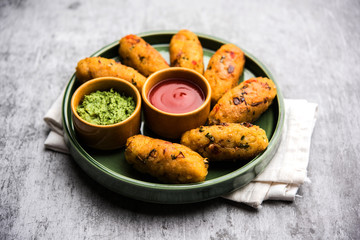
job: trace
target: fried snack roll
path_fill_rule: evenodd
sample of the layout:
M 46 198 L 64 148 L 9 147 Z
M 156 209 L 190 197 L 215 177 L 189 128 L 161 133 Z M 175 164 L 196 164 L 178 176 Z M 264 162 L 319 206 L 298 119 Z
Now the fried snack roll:
M 225 44 L 218 49 L 210 59 L 206 70 L 204 76 L 209 82 L 211 86 L 212 92 L 211 100 L 213 105 L 228 91 L 234 87 L 238 84 L 239 78 L 242 75 L 245 63 L 245 56 L 240 48 L 233 44 Z
M 207 160 L 202 157 L 197 153 L 185 146 L 178 144 L 165 141 L 160 139 L 156 139 L 142 135 L 135 135 L 127 140 L 125 152 L 125 157 L 128 163 L 134 166 L 134 168 L 143 173 L 147 173 L 155 177 L 165 183 L 191 183 L 204 181 L 207 174 L 208 165 Z
M 259 78 L 252 78 L 241 83 L 237 86 L 226 93 L 218 102 L 211 111 L 208 118 L 208 124 L 231 123 L 252 122 L 259 118 L 262 113 L 266 111 L 271 104 L 277 93 L 276 87 L 273 81 L 267 78 L 257 77 Z
M 128 35 L 124 37 L 119 41 L 120 46 L 119 47 L 119 55 L 121 56 L 123 64 L 133 67 L 146 77 L 155 72 L 162 69 L 170 67 L 166 61 L 158 51 L 153 47 L 141 38 L 135 35 Z
M 80 83 L 83 83 L 94 78 L 103 77 L 118 77 L 130 82 L 137 87 L 140 91 L 146 79 L 146 78 L 134 69 L 130 67 L 123 65 L 115 60 L 99 57 L 89 57 L 79 61 L 76 68 L 76 76 Z
M 203 54 L 203 49 L 201 44 L 196 34 L 188 30 L 179 30 L 179 32 L 173 36 L 170 42 L 169 48 L 171 67 L 183 67 L 192 69 L 202 74 L 204 73 Z
M 265 131 L 259 127 L 248 123 L 226 123 L 219 125 L 205 126 L 195 129 L 190 130 L 184 133 L 181 139 L 181 144 L 187 146 L 198 153 L 202 156 L 207 158 L 211 161 L 248 160 L 256 156 L 265 150 L 268 145 L 268 140 Z

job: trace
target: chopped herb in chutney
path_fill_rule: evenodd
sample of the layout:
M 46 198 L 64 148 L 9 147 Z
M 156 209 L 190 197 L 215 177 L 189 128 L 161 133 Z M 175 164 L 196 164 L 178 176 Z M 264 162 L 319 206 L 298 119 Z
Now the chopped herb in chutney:
M 108 125 L 115 124 L 124 120 L 130 116 L 134 112 L 135 108 L 135 103 L 132 97 L 128 97 L 117 92 L 112 89 L 108 91 L 97 91 L 85 96 L 81 104 L 77 108 L 77 112 L 81 118 L 90 123 L 98 125 Z

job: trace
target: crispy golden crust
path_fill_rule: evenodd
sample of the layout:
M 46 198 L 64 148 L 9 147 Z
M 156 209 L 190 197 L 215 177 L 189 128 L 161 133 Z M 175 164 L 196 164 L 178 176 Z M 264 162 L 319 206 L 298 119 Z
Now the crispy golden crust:
M 228 91 L 237 85 L 239 78 L 243 72 L 244 67 L 245 63 L 245 56 L 240 48 L 233 44 L 225 44 L 217 50 L 211 58 L 209 62 L 206 70 L 204 76 L 209 82 L 211 86 L 212 91 L 212 95 L 211 99 L 213 105 Z
M 203 49 L 201 44 L 196 34 L 188 30 L 181 30 L 173 36 L 170 42 L 169 48 L 171 67 L 183 67 L 192 69 L 202 74 L 204 73 L 203 54 Z
M 128 35 L 124 37 L 119 41 L 120 46 L 119 47 L 119 55 L 121 56 L 123 64 L 133 67 L 146 77 L 155 72 L 162 69 L 170 67 L 166 61 L 158 51 L 153 47 L 142 39 L 142 38 L 135 35 Z
M 83 83 L 94 78 L 103 77 L 118 77 L 130 82 L 137 87 L 140 91 L 146 79 L 146 78 L 134 69 L 130 67 L 123 65 L 115 60 L 99 57 L 89 57 L 91 58 L 86 58 L 79 61 L 76 68 L 76 76 L 79 81 Z
M 259 118 L 262 113 L 266 111 L 271 104 L 277 93 L 276 87 L 271 79 L 259 77 L 257 78 L 252 78 L 243 82 L 229 91 L 219 100 L 210 113 L 208 119 L 208 124 L 231 123 L 252 122 Z
M 181 144 L 187 146 L 198 153 L 202 156 L 207 158 L 211 161 L 247 160 L 253 158 L 266 149 L 268 145 L 268 140 L 265 131 L 257 126 L 247 123 L 240 124 L 236 123 L 207 126 L 203 126 L 199 128 L 190 130 L 184 133 L 181 139 Z
M 165 141 L 160 139 L 156 139 L 141 135 L 135 135 L 127 140 L 125 152 L 125 157 L 128 163 L 134 166 L 134 168 L 143 173 L 147 173 L 157 178 L 164 183 L 191 183 L 204 181 L 207 174 L 207 166 L 208 168 L 207 160 L 203 158 L 197 153 L 185 146 L 178 144 Z

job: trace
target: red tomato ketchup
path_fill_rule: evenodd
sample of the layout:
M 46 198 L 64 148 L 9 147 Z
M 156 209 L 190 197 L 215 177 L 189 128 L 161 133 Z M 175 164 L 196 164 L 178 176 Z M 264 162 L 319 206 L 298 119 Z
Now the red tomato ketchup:
M 148 94 L 148 98 L 151 104 L 157 108 L 163 111 L 171 113 L 184 113 L 192 111 L 196 109 L 202 105 L 205 100 L 205 95 L 201 88 L 197 85 L 186 79 L 178 78 L 170 78 L 162 81 L 153 86 L 150 90 Z

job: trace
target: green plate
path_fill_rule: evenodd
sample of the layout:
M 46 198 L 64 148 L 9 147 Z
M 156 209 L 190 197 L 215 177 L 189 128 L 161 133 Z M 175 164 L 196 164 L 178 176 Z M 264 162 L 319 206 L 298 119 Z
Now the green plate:
M 71 97 L 78 86 L 74 73 L 66 88 L 62 108 L 65 140 L 70 150 L 70 153 L 79 166 L 92 178 L 104 186 L 120 194 L 136 199 L 149 202 L 173 204 L 199 202 L 218 197 L 242 187 L 248 183 L 263 171 L 274 155 L 280 143 L 284 119 L 284 107 L 283 98 L 278 85 L 269 71 L 254 57 L 245 51 L 246 61 L 244 73 L 239 80 L 239 82 L 255 76 L 261 76 L 271 78 L 277 86 L 277 97 L 269 109 L 254 123 L 265 130 L 269 141 L 267 149 L 260 155 L 248 162 L 242 163 L 210 163 L 207 179 L 203 182 L 191 184 L 163 184 L 151 177 L 135 171 L 124 159 L 124 149 L 112 151 L 99 151 L 88 148 L 77 139 L 72 120 L 70 103 Z M 159 51 L 169 63 L 169 55 L 168 50 L 171 37 L 178 31 L 162 31 L 137 34 Z M 204 58 L 205 68 L 212 54 L 222 45 L 229 42 L 210 36 L 197 34 L 204 50 Z M 118 40 L 104 47 L 92 55 L 119 60 L 118 53 Z M 142 122 L 141 130 L 142 134 L 151 136 L 152 134 Z

